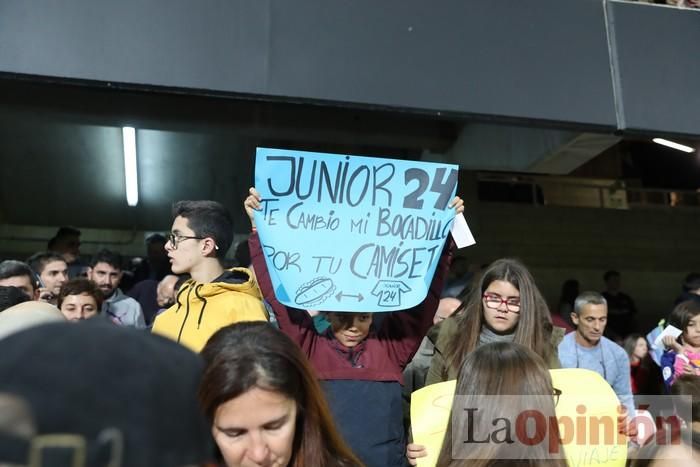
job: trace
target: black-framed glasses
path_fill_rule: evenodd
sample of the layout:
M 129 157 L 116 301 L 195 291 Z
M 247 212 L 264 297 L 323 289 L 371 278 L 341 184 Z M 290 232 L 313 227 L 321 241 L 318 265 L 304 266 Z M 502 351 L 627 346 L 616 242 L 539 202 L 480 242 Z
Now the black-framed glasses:
M 555 407 L 557 406 L 559 401 L 559 397 L 562 395 L 562 391 L 560 389 L 554 388 L 553 389 L 553 395 Z
M 520 299 L 516 297 L 512 297 L 505 299 L 499 295 L 486 292 L 482 295 L 486 306 L 492 309 L 497 309 L 502 305 L 500 304 L 505 304 L 507 311 L 515 313 L 519 313 L 520 309 Z
M 169 233 L 166 238 L 170 243 L 171 244 L 173 249 L 177 249 L 179 243 L 184 240 L 190 239 L 194 239 L 201 240 L 207 237 L 191 236 L 178 235 L 173 233 Z

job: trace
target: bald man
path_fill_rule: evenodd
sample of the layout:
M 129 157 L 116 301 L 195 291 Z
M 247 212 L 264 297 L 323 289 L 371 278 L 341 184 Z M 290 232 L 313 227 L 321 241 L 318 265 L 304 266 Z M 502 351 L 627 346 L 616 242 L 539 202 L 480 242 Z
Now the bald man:
M 168 274 L 159 282 L 156 289 L 157 295 L 157 303 L 160 308 L 167 308 L 174 305 L 177 291 L 175 287 L 179 280 L 178 275 Z

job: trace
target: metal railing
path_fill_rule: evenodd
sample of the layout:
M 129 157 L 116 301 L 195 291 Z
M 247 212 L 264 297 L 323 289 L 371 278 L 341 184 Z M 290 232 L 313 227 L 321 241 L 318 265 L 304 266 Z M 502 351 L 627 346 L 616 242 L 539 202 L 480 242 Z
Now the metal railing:
M 532 175 L 479 173 L 477 177 L 479 200 L 486 202 L 500 202 L 555 206 L 604 208 L 615 209 L 658 208 L 696 209 L 700 208 L 700 192 L 688 190 L 676 190 L 654 189 L 629 186 L 623 181 L 606 179 L 583 179 Z

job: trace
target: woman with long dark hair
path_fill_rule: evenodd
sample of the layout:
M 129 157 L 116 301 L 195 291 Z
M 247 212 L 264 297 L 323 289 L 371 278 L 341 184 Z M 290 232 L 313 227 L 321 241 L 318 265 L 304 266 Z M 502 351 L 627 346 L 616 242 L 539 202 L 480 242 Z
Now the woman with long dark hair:
M 648 352 L 648 344 L 645 338 L 640 334 L 634 334 L 627 336 L 622 345 L 630 359 L 630 372 L 632 393 L 636 395 L 645 392 L 648 382 L 650 374 L 647 360 Z
M 467 356 L 482 344 L 500 341 L 518 343 L 532 350 L 538 355 L 552 368 L 560 367 L 556 348 L 563 335 L 561 328 L 553 328 L 548 307 L 529 271 L 521 262 L 513 259 L 498 259 L 486 269 L 481 277 L 478 287 L 474 287 L 467 299 L 453 317 L 444 321 L 436 347 L 436 351 L 427 380 L 427 385 L 456 378 L 458 372 Z
M 297 467 L 307 466 L 330 467 L 357 467 L 363 465 L 343 442 L 334 425 L 322 390 L 306 359 L 295 342 L 266 322 L 243 322 L 223 328 L 212 336 L 202 351 L 206 366 L 199 392 L 201 406 L 212 423 L 212 433 L 228 467 L 258 466 Z
M 495 342 L 481 346 L 466 357 L 459 372 L 452 411 L 437 464 L 442 467 L 485 467 L 497 465 L 520 466 L 546 466 L 557 467 L 566 465 L 556 423 L 548 423 L 535 428 L 554 431 L 529 435 L 533 438 L 542 437 L 543 441 L 532 445 L 521 441 L 511 443 L 485 442 L 465 443 L 473 433 L 485 430 L 490 433 L 494 430 L 494 421 L 508 420 L 513 422 L 526 411 L 534 413 L 548 421 L 555 420 L 555 393 L 549 372 L 545 363 L 537 354 L 525 346 L 506 342 Z M 518 439 L 517 433 L 507 433 L 511 439 Z M 453 446 L 452 439 L 460 440 L 459 445 Z M 460 417 L 452 417 L 455 413 L 464 415 Z M 511 427 L 516 430 L 517 423 L 512 423 Z M 552 443 L 560 443 L 554 450 Z
M 493 342 L 508 342 L 520 344 L 533 351 L 551 368 L 561 367 L 558 357 L 557 347 L 564 334 L 564 329 L 553 327 L 549 310 L 530 273 L 522 263 L 514 259 L 499 259 L 491 264 L 483 273 L 477 286 L 473 287 L 466 299 L 453 316 L 443 321 L 426 381 L 427 385 L 455 379 L 466 358 L 480 346 Z M 416 465 L 418 458 L 428 456 L 424 446 L 410 442 L 407 447 L 406 457 L 411 465 Z

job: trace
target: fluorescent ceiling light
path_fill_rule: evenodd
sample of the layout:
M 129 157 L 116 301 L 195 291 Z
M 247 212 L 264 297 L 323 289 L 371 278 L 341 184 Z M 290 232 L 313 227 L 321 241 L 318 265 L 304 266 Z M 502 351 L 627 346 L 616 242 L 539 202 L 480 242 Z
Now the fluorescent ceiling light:
M 138 190 L 137 167 L 136 140 L 134 127 L 123 127 L 123 141 L 124 163 L 125 170 L 126 192 L 127 204 L 130 206 L 136 206 L 138 203 Z
M 658 144 L 666 146 L 683 152 L 690 153 L 695 152 L 694 148 L 661 138 L 654 138 L 652 141 Z

